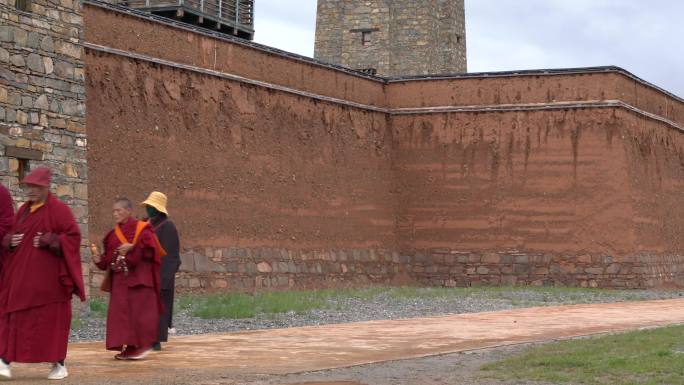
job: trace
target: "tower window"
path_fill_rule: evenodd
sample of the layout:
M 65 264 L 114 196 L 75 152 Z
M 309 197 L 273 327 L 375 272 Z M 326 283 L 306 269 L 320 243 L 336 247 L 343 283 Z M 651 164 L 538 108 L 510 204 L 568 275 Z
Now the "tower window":
M 369 31 L 365 31 L 361 33 L 362 46 L 363 45 L 365 46 L 370 44 L 371 42 L 371 32 Z
M 377 32 L 380 30 L 377 28 L 363 28 L 359 29 L 353 29 L 349 31 L 352 33 L 360 33 L 361 43 L 364 47 L 371 44 L 371 36 L 373 32 Z
M 16 7 L 18 10 L 26 12 L 30 12 L 31 10 L 31 0 L 16 0 Z

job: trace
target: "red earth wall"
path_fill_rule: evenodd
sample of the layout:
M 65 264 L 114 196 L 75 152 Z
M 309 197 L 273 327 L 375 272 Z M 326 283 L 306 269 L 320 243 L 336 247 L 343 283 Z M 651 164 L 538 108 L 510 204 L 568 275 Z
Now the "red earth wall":
M 682 102 L 618 72 L 488 78 L 458 78 L 388 82 L 353 75 L 315 62 L 293 58 L 90 5 L 85 6 L 89 172 L 90 234 L 96 242 L 111 226 L 110 203 L 121 194 L 140 202 L 150 190 L 162 190 L 170 196 L 170 212 L 180 231 L 184 250 L 179 286 L 188 290 L 244 290 L 312 288 L 375 284 L 474 285 L 483 284 L 556 284 L 599 287 L 649 287 L 679 284 L 684 274 L 682 234 L 684 219 L 672 214 L 681 206 L 684 175 L 684 138 L 676 123 L 682 121 Z M 622 105 L 559 106 L 557 102 L 601 102 L 619 100 L 665 119 L 660 121 Z M 509 105 L 545 105 L 554 107 L 516 111 Z M 92 285 L 98 285 L 101 276 L 93 274 Z M 499 111 L 478 109 L 499 105 Z

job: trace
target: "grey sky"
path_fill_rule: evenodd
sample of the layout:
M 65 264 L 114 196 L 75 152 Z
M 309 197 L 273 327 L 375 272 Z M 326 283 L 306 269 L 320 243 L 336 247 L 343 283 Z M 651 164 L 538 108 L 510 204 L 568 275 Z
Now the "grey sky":
M 684 35 L 684 1 L 675 0 L 466 0 L 466 16 L 469 72 L 527 69 L 617 65 L 684 98 L 684 51 L 680 41 Z M 316 7 L 316 0 L 256 0 L 256 42 L 308 56 L 313 56 Z

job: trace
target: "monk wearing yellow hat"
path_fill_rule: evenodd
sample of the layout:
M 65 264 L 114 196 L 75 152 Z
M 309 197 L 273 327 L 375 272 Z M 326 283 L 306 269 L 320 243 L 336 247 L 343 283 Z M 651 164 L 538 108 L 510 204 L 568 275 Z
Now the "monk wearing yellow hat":
M 162 258 L 160 278 L 161 298 L 164 305 L 164 310 L 159 319 L 159 326 L 158 339 L 154 346 L 154 350 L 161 350 L 161 342 L 167 342 L 169 330 L 175 332 L 172 321 L 175 283 L 175 275 L 179 268 L 181 263 L 179 252 L 180 248 L 179 238 L 175 225 L 168 217 L 167 204 L 168 200 L 166 195 L 156 191 L 151 193 L 147 199 L 142 204 L 146 209 L 150 224 L 155 231 L 161 245 L 166 252 L 166 256 Z

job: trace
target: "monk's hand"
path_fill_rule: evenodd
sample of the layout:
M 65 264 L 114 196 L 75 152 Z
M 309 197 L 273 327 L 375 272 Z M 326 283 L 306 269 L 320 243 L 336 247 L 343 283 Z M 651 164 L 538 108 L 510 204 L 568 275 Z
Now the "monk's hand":
M 99 264 L 101 261 L 101 256 L 99 253 L 97 246 L 93 243 L 90 245 L 91 255 L 91 259 L 94 264 Z
M 13 248 L 17 247 L 23 240 L 24 234 L 13 234 L 10 241 L 10 247 Z
M 37 232 L 33 239 L 33 245 L 36 249 L 37 248 L 41 247 L 40 243 L 40 239 L 43 234 L 42 232 Z
M 117 250 L 120 255 L 125 256 L 133 247 L 133 245 L 129 243 L 128 243 L 120 245 Z

